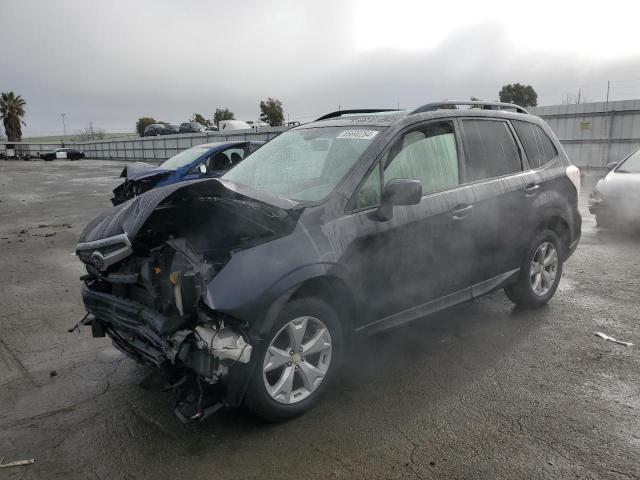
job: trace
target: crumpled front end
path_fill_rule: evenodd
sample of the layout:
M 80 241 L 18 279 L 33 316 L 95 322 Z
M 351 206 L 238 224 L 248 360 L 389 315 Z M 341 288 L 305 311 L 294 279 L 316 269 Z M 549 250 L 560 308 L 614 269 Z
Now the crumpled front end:
M 244 197 L 213 180 L 188 184 L 178 188 L 164 187 L 150 192 L 96 219 L 84 230 L 76 253 L 86 266 L 87 274 L 83 276 L 82 296 L 94 337 L 109 336 L 116 348 L 140 362 L 160 368 L 164 373 L 161 377 L 161 384 L 179 384 L 180 390 L 177 413 L 183 420 L 201 419 L 209 407 L 235 403 L 227 400 L 227 380 L 251 360 L 253 347 L 248 333 L 250 325 L 248 319 L 236 319 L 207 305 L 205 300 L 209 283 L 224 267 L 235 252 L 274 238 L 291 230 L 296 221 L 285 210 Z
M 164 372 L 163 383 L 180 385 L 178 412 L 181 419 L 192 420 L 203 417 L 207 406 L 216 405 L 223 401 L 224 390 L 218 388 L 215 396 L 202 397 L 193 395 L 197 390 L 223 383 L 229 374 L 229 368 L 238 363 L 245 364 L 250 362 L 252 350 L 245 323 L 216 313 L 201 302 L 200 297 L 207 280 L 220 266 L 212 263 L 192 264 L 184 252 L 197 258 L 183 238 L 180 242 L 169 240 L 164 246 L 153 250 L 148 257 L 131 256 L 114 264 L 108 259 L 97 267 L 90 262 L 96 258 L 96 253 L 88 257 L 87 274 L 83 278 L 82 296 L 86 311 L 91 315 L 90 324 L 94 338 L 108 336 L 116 348 L 141 363 L 160 368 Z
M 161 168 L 141 162 L 135 162 L 124 167 L 120 176 L 126 180 L 114 189 L 111 201 L 114 206 L 118 205 L 127 201 L 152 189 L 163 179 L 172 174 L 172 171 Z

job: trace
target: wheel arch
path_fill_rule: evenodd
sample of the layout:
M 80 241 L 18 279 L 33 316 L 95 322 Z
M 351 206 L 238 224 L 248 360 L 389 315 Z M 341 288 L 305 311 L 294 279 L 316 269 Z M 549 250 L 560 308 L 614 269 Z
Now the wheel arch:
M 316 297 L 324 301 L 334 309 L 344 327 L 344 334 L 348 337 L 355 327 L 355 316 L 357 312 L 357 304 L 356 297 L 346 281 L 339 276 L 325 271 L 321 272 L 316 269 L 307 270 L 306 275 L 295 275 L 285 288 L 278 289 L 279 292 L 271 302 L 259 327 L 258 333 L 260 337 L 264 337 L 271 329 L 275 320 L 286 305 L 293 300 L 306 297 Z
M 571 229 L 568 221 L 555 211 L 549 216 L 547 217 L 539 223 L 535 231 L 536 233 L 545 230 L 550 230 L 557 234 L 560 238 L 562 242 L 563 251 L 562 253 L 565 260 L 570 250 L 571 238 Z
M 314 297 L 319 298 L 324 301 L 335 310 L 340 320 L 345 328 L 345 334 L 348 335 L 355 327 L 354 321 L 357 310 L 355 297 L 351 289 L 343 279 L 336 276 L 328 275 L 324 275 L 308 279 L 297 286 L 290 298 L 289 301 L 305 297 Z

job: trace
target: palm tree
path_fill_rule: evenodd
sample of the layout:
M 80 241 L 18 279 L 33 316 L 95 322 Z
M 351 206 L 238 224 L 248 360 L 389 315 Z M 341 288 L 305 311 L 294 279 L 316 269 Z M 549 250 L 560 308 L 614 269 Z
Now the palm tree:
M 3 121 L 5 131 L 9 142 L 17 142 L 21 141 L 22 132 L 21 129 L 21 124 L 26 125 L 22 120 L 22 118 L 25 114 L 24 108 L 26 104 L 25 100 L 19 95 L 15 95 L 14 92 L 5 92 L 0 94 L 0 117 Z

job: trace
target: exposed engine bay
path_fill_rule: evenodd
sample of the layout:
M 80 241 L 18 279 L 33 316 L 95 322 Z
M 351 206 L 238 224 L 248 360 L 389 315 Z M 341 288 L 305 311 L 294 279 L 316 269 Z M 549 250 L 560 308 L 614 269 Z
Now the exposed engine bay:
M 216 310 L 206 303 L 207 287 L 212 278 L 218 274 L 236 252 L 280 235 L 292 228 L 288 213 L 262 203 L 242 198 L 228 198 L 203 193 L 197 182 L 160 201 L 145 213 L 146 217 L 134 239 L 125 233 L 78 244 L 76 255 L 86 264 L 87 274 L 83 276 L 82 296 L 89 318 L 83 324 L 91 326 L 94 337 L 111 337 L 115 347 L 139 362 L 157 367 L 161 373 L 153 372 L 147 386 L 173 387 L 177 392 L 176 413 L 184 421 L 201 419 L 222 406 L 226 379 L 233 366 L 250 363 L 253 347 L 249 332 L 251 322 L 234 318 Z M 133 203 L 144 200 L 144 195 L 124 204 L 138 216 L 142 212 Z M 90 236 L 91 232 L 84 231 L 83 237 Z M 120 210 L 115 209 L 117 215 L 123 216 Z

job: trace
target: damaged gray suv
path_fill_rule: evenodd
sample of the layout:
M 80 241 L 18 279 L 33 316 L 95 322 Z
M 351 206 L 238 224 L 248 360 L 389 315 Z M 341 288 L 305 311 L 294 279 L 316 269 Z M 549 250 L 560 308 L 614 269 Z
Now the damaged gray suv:
M 117 348 L 138 361 L 155 367 L 144 382 L 148 386 L 171 386 L 176 393 L 176 414 L 185 421 L 201 419 L 218 408 L 245 405 L 266 420 L 283 420 L 308 410 L 331 384 L 348 345 L 359 336 L 402 324 L 504 287 L 510 300 L 525 307 L 540 307 L 553 296 L 560 280 L 563 264 L 579 243 L 581 220 L 577 207 L 580 175 L 545 122 L 514 105 L 480 102 L 439 102 L 408 111 L 361 110 L 336 112 L 280 134 L 219 179 L 197 180 L 154 189 L 99 216 L 86 227 L 77 246 L 77 255 L 86 265 L 82 295 L 88 315 L 82 323 L 91 326 L 94 337 L 109 336 Z

